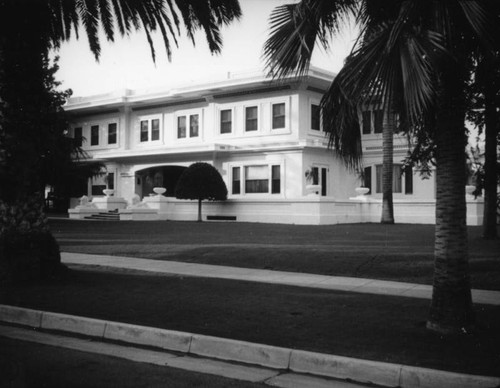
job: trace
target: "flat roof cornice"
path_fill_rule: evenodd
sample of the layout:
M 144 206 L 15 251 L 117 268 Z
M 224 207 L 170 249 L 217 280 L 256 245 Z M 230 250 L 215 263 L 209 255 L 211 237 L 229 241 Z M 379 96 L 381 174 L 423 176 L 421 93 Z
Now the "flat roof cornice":
M 149 107 L 187 104 L 196 101 L 200 102 L 215 99 L 227 98 L 250 94 L 275 92 L 281 90 L 290 89 L 301 84 L 306 86 L 308 90 L 319 92 L 326 90 L 336 74 L 317 69 L 311 68 L 306 76 L 300 78 L 290 77 L 284 80 L 275 81 L 261 73 L 248 73 L 228 75 L 228 79 L 191 85 L 169 89 L 165 87 L 154 90 L 138 90 L 124 89 L 110 93 L 84 97 L 71 97 L 65 107 L 65 111 L 86 114 L 102 113 L 103 110 L 117 109 L 128 107 L 134 110 L 145 109 Z

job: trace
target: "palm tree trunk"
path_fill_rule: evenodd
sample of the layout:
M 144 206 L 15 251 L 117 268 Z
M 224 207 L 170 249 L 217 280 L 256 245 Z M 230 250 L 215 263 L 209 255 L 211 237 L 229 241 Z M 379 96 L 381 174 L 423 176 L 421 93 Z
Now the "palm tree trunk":
M 497 144 L 498 124 L 497 120 L 498 116 L 496 109 L 496 101 L 497 87 L 494 82 L 486 82 L 484 91 L 485 97 L 485 154 L 484 169 L 485 173 L 484 180 L 484 201 L 483 224 L 483 237 L 486 239 L 493 239 L 497 238 L 497 175 L 496 171 L 497 167 Z M 494 68 L 495 62 L 493 58 L 486 58 L 487 64 L 488 72 L 492 72 L 499 71 Z
M 474 322 L 474 315 L 472 305 L 468 259 L 468 247 L 466 223 L 465 182 L 466 171 L 465 154 L 465 140 L 464 121 L 465 113 L 461 83 L 455 79 L 445 85 L 449 88 L 443 87 L 439 103 L 439 110 L 437 115 L 436 150 L 437 179 L 435 242 L 435 267 L 432 298 L 427 328 L 446 333 L 458 333 L 468 331 Z
M 392 114 L 388 113 L 388 117 L 387 121 L 383 127 L 383 131 L 382 135 L 383 139 L 383 155 L 382 178 L 382 210 L 381 223 L 386 224 L 394 224 L 393 195 L 393 120 L 389 117 Z

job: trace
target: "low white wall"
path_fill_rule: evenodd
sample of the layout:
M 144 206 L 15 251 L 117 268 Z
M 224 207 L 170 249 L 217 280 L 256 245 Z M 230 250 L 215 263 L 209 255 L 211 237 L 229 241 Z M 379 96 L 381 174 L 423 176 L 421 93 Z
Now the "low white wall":
M 382 200 L 359 196 L 346 200 L 338 201 L 331 197 L 308 196 L 303 198 L 293 199 L 230 199 L 226 201 L 215 202 L 203 201 L 202 206 L 202 216 L 205 221 L 208 216 L 235 217 L 237 222 L 254 222 L 271 223 L 323 225 L 345 223 L 375 223 L 380 222 L 382 207 Z M 164 220 L 197 221 L 198 201 L 181 200 L 159 196 L 145 198 L 141 207 L 134 207 L 120 210 L 120 220 Z M 435 201 L 412 201 L 395 199 L 394 204 L 394 214 L 396 223 L 435 224 Z M 483 217 L 483 200 L 467 196 L 467 225 L 482 225 Z M 69 209 L 70 218 L 83 218 L 94 213 L 98 213 L 99 209 L 78 209 Z
M 322 225 L 344 223 L 375 223 L 380 222 L 383 201 L 375 199 L 360 200 L 356 199 L 337 201 L 333 198 L 323 197 L 306 197 L 292 200 L 282 199 L 270 200 L 266 199 L 258 200 L 233 199 L 222 202 L 213 202 L 203 201 L 202 206 L 203 221 L 209 216 L 235 216 L 237 222 L 253 222 Z M 435 224 L 435 201 L 425 201 L 413 202 L 401 200 L 394 200 L 394 207 L 395 221 L 401 223 Z M 160 219 L 196 221 L 198 208 L 197 201 L 178 200 L 169 198 L 165 213 Z M 483 202 L 479 200 L 468 199 L 467 204 L 467 225 L 482 225 Z

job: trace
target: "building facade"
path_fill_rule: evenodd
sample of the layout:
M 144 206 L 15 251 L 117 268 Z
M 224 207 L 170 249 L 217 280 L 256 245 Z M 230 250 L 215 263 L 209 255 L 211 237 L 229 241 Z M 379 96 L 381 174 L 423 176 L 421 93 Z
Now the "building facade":
M 151 219 L 196 220 L 196 202 L 174 199 L 175 185 L 182 171 L 194 162 L 207 162 L 216 167 L 223 177 L 229 192 L 227 201 L 208 203 L 203 207 L 206 219 L 229 219 L 238 221 L 310 224 L 330 224 L 348 222 L 378 222 L 381 214 L 381 178 L 382 150 L 381 129 L 387 119 L 380 110 L 362 112 L 362 125 L 365 177 L 371 192 L 358 196 L 354 189 L 361 184 L 358 174 L 348 171 L 327 146 L 328 140 L 321 126 L 319 102 L 335 75 L 312 68 L 304 78 L 276 82 L 260 74 L 230 76 L 220 81 L 168 90 L 140 92 L 125 90 L 119 93 L 70 99 L 66 107 L 73 119 L 70 135 L 79 141 L 90 159 L 102 161 L 106 165 L 107 175 L 90 181 L 87 194 L 90 201 L 70 210 L 70 217 L 81 218 L 96 211 L 119 209 L 121 219 Z M 408 149 L 406 138 L 396 136 L 394 142 L 394 190 L 396 221 L 432 223 L 434 211 L 434 179 L 423 180 L 414 170 L 401 173 L 400 164 Z M 107 188 L 114 191 L 113 198 L 105 197 L 102 191 Z M 158 195 L 153 188 L 166 188 L 164 195 Z M 476 216 L 473 223 L 481 222 Z

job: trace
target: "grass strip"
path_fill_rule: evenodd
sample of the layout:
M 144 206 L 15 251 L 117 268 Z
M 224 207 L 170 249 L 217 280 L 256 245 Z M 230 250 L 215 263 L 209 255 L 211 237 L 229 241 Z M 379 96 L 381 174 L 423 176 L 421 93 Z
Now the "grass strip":
M 500 307 L 476 306 L 478 325 L 476 332 L 465 336 L 443 337 L 424 328 L 429 301 L 398 297 L 360 294 L 216 279 L 208 279 L 135 273 L 113 273 L 101 271 L 71 270 L 66 280 L 58 284 L 46 283 L 9 285 L 0 290 L 0 303 L 51 311 L 242 340 L 247 341 L 366 359 L 483 375 L 500 376 Z

